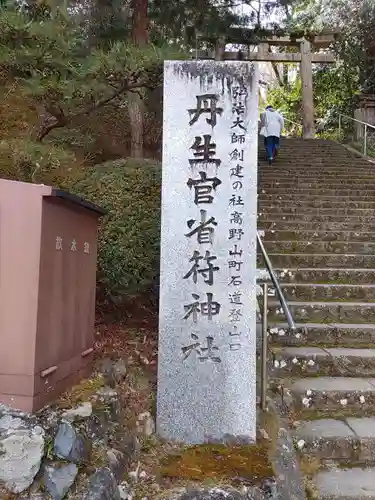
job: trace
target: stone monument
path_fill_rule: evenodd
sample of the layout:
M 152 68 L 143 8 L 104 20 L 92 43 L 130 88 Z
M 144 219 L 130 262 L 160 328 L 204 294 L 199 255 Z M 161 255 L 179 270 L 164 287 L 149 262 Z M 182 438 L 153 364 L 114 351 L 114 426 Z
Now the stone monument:
M 157 430 L 161 437 L 190 444 L 209 442 L 224 442 L 235 439 L 242 442 L 254 442 L 256 433 L 256 262 L 258 81 L 256 64 L 246 62 L 190 61 L 166 61 L 164 68 L 164 103 L 160 307 L 157 418 Z

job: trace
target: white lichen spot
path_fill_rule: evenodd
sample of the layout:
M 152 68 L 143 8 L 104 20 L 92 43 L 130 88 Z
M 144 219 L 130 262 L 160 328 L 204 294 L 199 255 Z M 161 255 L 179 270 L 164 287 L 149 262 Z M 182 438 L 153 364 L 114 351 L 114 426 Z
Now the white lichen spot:
M 310 405 L 310 399 L 305 397 L 303 398 L 302 399 L 302 403 L 305 407 L 309 407 Z
M 286 333 L 284 329 L 280 329 L 278 332 L 278 335 L 281 336 L 285 336 Z
M 301 334 L 300 333 L 296 333 L 295 336 L 298 340 L 299 339 L 301 338 Z
M 273 327 L 269 330 L 271 334 L 276 334 L 278 333 L 278 329 L 277 327 Z
M 309 366 L 314 366 L 315 365 L 315 361 L 312 359 L 308 361 L 307 364 Z
M 340 400 L 340 404 L 343 406 L 346 406 L 348 402 L 349 401 L 345 398 L 344 398 Z
M 309 388 L 306 392 L 307 397 L 308 396 L 311 396 L 312 394 L 312 392 Z
M 274 362 L 274 366 L 275 368 L 279 368 L 280 364 L 278 360 L 275 360 Z
M 297 444 L 298 449 L 301 450 L 303 449 L 305 445 L 305 441 L 302 439 L 298 441 Z
M 287 366 L 287 364 L 285 360 L 281 360 L 280 365 L 281 368 L 283 368 Z
M 363 404 L 365 403 L 365 398 L 362 394 L 359 398 L 360 403 Z
M 298 360 L 295 356 L 292 361 L 293 364 L 298 364 Z

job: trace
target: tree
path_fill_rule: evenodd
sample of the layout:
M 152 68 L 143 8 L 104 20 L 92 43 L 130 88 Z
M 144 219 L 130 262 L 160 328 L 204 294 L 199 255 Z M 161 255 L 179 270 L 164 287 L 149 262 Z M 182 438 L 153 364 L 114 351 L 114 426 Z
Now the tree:
M 149 46 L 141 49 L 125 42 L 114 42 L 108 49 L 90 48 L 87 39 L 81 33 L 71 16 L 59 10 L 56 15 L 40 20 L 30 20 L 27 13 L 8 8 L 0 12 L 0 70 L 17 81 L 22 82 L 25 92 L 33 97 L 41 113 L 41 122 L 35 138 L 41 142 L 52 130 L 64 127 L 80 118 L 109 103 L 120 101 L 127 92 L 158 86 L 162 73 L 161 61 L 162 57 L 161 51 Z

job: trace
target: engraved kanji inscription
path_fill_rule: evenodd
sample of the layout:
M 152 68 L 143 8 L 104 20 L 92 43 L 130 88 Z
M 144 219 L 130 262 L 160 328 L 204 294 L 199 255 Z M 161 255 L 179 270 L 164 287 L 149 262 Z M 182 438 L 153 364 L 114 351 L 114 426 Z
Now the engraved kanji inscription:
M 247 129 L 244 124 L 244 120 L 243 120 L 239 117 L 237 117 L 233 122 L 231 129 L 238 128 L 242 130 L 247 131 Z
M 232 177 L 243 178 L 244 176 L 242 172 L 244 167 L 238 164 L 236 166 L 230 169 L 230 176 Z
M 238 134 L 234 132 L 231 135 L 231 143 L 237 143 L 241 144 L 245 143 L 245 135 L 243 134 Z
M 240 241 L 241 240 L 243 235 L 244 235 L 244 231 L 241 229 L 234 228 L 230 228 L 229 231 L 229 239 L 236 239 Z
M 232 184 L 233 191 L 234 190 L 236 191 L 242 189 L 243 185 L 241 181 L 234 181 Z
M 241 270 L 242 264 L 243 266 L 243 261 L 242 261 L 230 260 L 232 261 L 228 261 L 228 265 L 229 269 L 234 269 L 236 271 L 240 272 Z
M 188 261 L 194 263 L 189 272 L 182 278 L 187 279 L 191 277 L 194 283 L 197 283 L 198 275 L 200 275 L 204 278 L 204 282 L 208 285 L 212 286 L 214 282 L 214 273 L 219 271 L 219 267 L 214 265 L 213 261 L 217 260 L 216 256 L 211 255 L 209 251 L 206 251 L 204 256 L 200 255 L 199 251 L 194 251 L 192 258 Z
M 240 286 L 242 284 L 242 280 L 240 275 L 236 275 L 238 276 L 232 276 L 230 277 L 229 286 Z
M 215 363 L 221 363 L 221 358 L 217 355 L 219 348 L 214 345 L 214 339 L 211 335 L 206 337 L 206 347 L 203 347 L 199 341 L 199 337 L 195 334 L 191 334 L 192 341 L 194 342 L 189 345 L 181 348 L 183 356 L 183 360 L 186 360 L 193 352 L 197 354 L 199 361 L 203 362 L 207 361 L 211 361 Z
M 211 204 L 214 198 L 212 194 L 216 189 L 222 182 L 217 177 L 209 178 L 205 172 L 199 172 L 200 179 L 194 179 L 188 178 L 187 184 L 190 189 L 194 187 L 194 202 L 196 205 L 201 204 Z
M 232 112 L 237 114 L 239 117 L 239 115 L 243 115 L 245 112 L 245 107 L 243 103 L 242 102 L 238 102 L 233 105 Z
M 197 222 L 197 226 L 184 236 L 190 237 L 197 234 L 197 240 L 199 244 L 203 244 L 212 243 L 214 232 L 214 228 L 217 224 L 215 217 L 211 217 L 207 220 L 207 214 L 206 210 L 201 209 L 200 212 L 201 216 L 201 220 L 199 223 L 194 219 L 187 221 L 188 228 L 191 229 Z
M 240 97 L 244 97 L 246 98 L 248 94 L 248 90 L 243 86 L 234 86 L 232 89 L 232 95 L 233 99 L 237 99 Z
M 243 213 L 241 213 L 236 211 L 232 213 L 230 219 L 230 223 L 235 224 L 242 225 L 243 221 Z
M 230 153 L 229 154 L 231 160 L 234 161 L 244 161 L 244 149 L 240 150 L 236 148 Z
M 238 248 L 237 244 L 234 244 L 233 249 L 234 250 L 229 250 L 229 255 L 233 257 L 242 257 L 243 253 L 243 250 Z
M 205 316 L 211 321 L 214 316 L 220 314 L 221 304 L 213 300 L 213 294 L 207 291 L 207 301 L 203 302 L 199 302 L 200 296 L 197 294 L 191 294 L 194 300 L 191 304 L 184 305 L 185 314 L 183 319 L 187 319 L 191 317 L 194 323 L 197 323 L 199 315 Z
M 241 196 L 237 195 L 232 195 L 232 196 L 229 201 L 229 206 L 243 206 L 244 204 L 244 202 Z
M 217 120 L 217 115 L 221 116 L 223 112 L 223 108 L 216 106 L 219 99 L 219 96 L 215 94 L 205 94 L 196 96 L 197 102 L 197 107 L 194 109 L 189 109 L 188 112 L 192 117 L 189 123 L 190 126 L 197 122 L 199 118 L 202 114 L 209 114 L 210 118 L 206 118 L 206 122 L 213 127 L 215 127 Z
M 240 322 L 243 315 L 241 311 L 241 309 L 231 309 L 229 313 L 229 318 L 230 322 Z
M 216 154 L 216 143 L 211 142 L 211 135 L 205 134 L 203 137 L 203 141 L 201 136 L 196 136 L 193 144 L 190 149 L 194 150 L 193 159 L 189 159 L 190 166 L 193 166 L 199 164 L 213 164 L 218 167 L 221 163 L 220 159 L 214 157 Z
M 229 294 L 229 299 L 231 304 L 242 305 L 243 305 L 242 300 L 242 292 L 238 291 L 236 291 L 234 292 Z

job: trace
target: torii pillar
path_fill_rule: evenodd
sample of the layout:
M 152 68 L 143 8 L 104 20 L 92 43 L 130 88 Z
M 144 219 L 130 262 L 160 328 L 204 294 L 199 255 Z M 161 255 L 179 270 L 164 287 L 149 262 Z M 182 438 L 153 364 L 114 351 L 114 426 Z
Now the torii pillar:
M 305 39 L 303 39 L 300 44 L 300 50 L 301 56 L 300 69 L 302 93 L 303 121 L 302 125 L 303 127 L 303 138 L 307 139 L 314 138 L 315 134 L 314 106 L 313 91 L 312 55 L 311 42 Z

